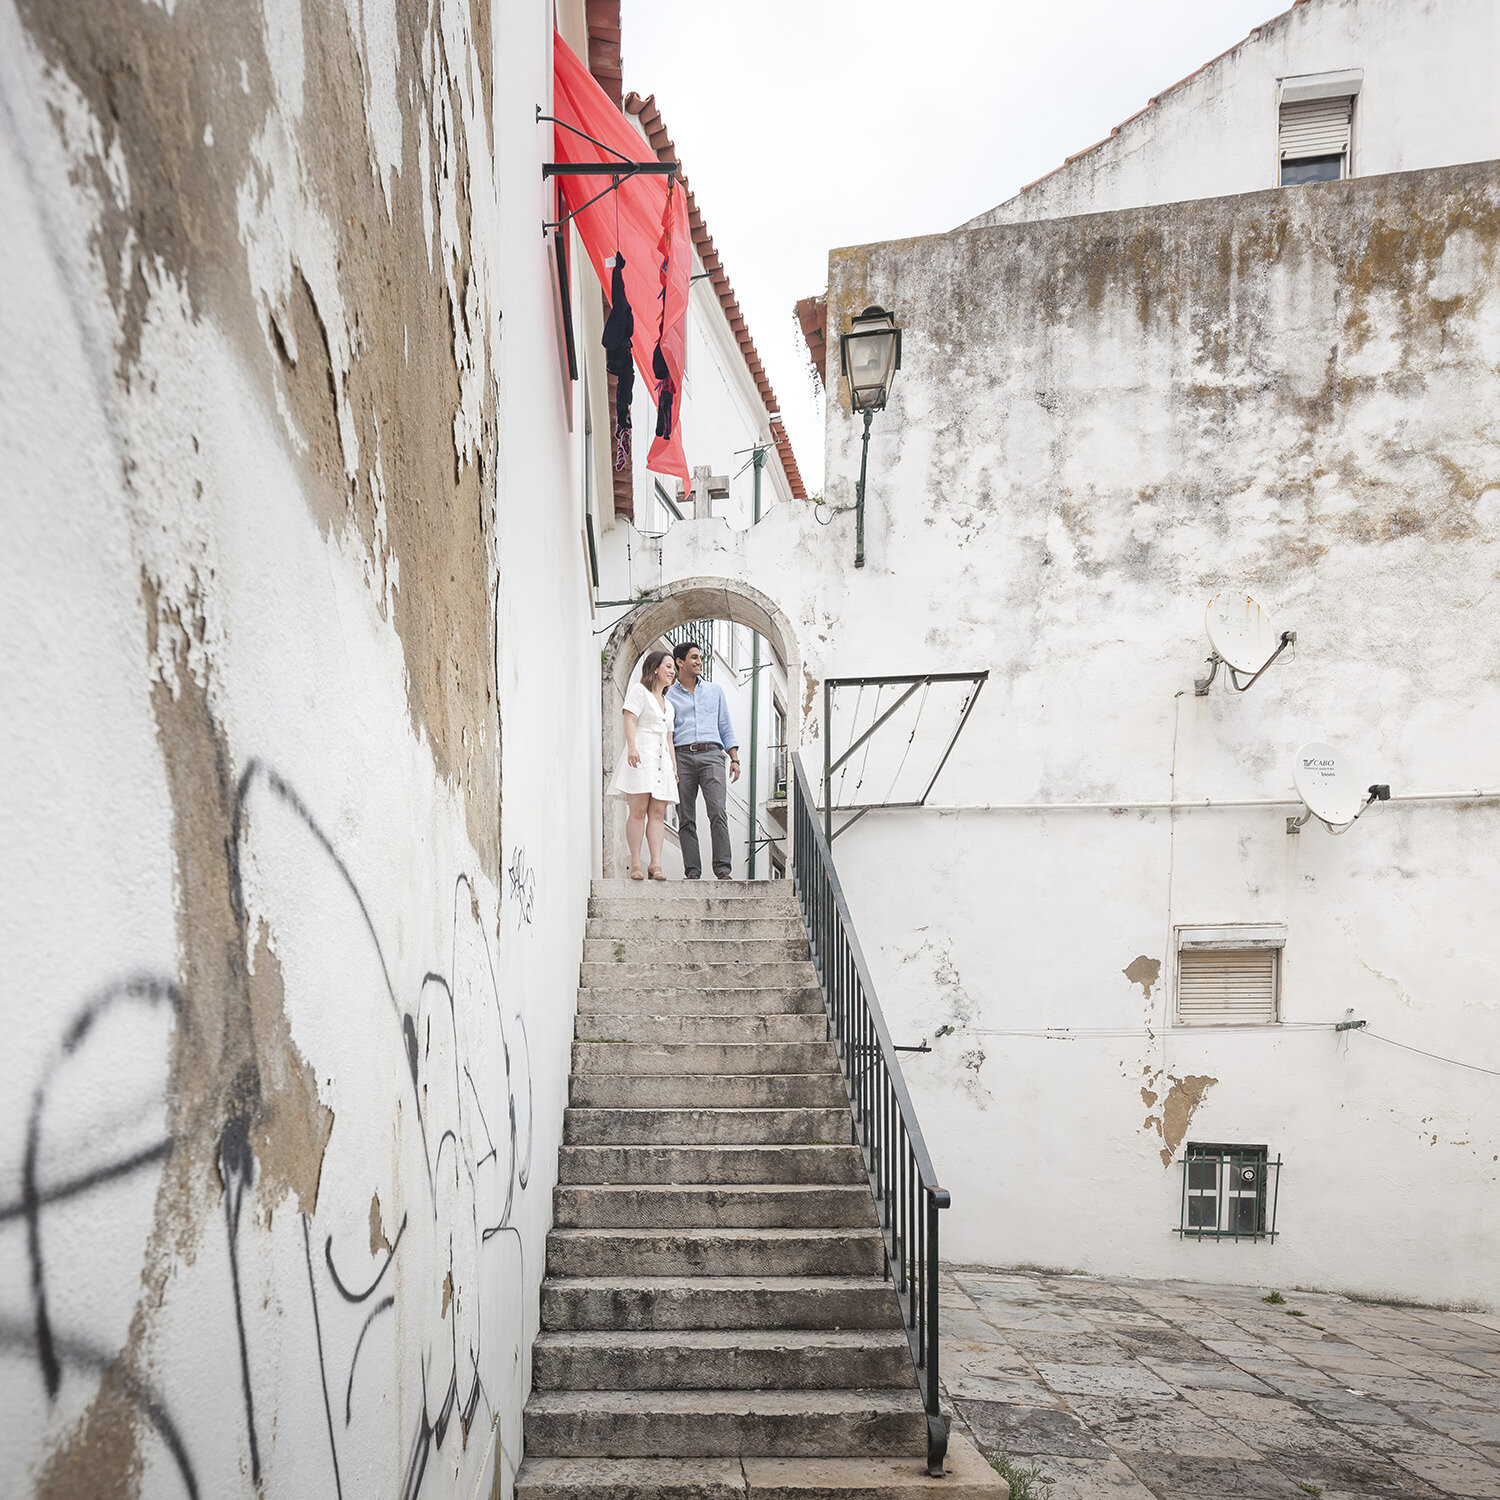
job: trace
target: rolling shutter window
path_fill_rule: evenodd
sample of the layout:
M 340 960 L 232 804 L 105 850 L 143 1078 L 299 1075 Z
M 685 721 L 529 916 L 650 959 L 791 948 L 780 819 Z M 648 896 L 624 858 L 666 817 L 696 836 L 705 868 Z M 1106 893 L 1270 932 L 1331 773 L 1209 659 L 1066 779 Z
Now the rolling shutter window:
M 1283 104 L 1280 110 L 1280 158 L 1284 161 L 1348 154 L 1352 97 L 1345 96 Z
M 1178 1023 L 1188 1025 L 1269 1024 L 1277 1020 L 1277 987 L 1279 950 L 1273 946 L 1241 949 L 1185 948 L 1179 951 L 1178 988 Z

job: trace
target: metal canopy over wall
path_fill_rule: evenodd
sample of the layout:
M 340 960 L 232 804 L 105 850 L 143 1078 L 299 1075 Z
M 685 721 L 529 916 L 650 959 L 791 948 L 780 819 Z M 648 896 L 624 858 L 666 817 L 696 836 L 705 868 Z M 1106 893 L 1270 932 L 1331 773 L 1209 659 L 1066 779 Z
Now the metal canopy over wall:
M 830 842 L 871 810 L 923 807 L 965 726 L 989 673 L 985 671 L 829 678 L 824 681 L 823 743 L 824 757 L 822 788 L 825 835 Z M 907 718 L 912 726 L 903 744 L 898 733 L 888 754 L 900 753 L 884 799 L 859 801 L 869 770 L 870 751 L 880 730 L 889 726 L 904 727 Z M 926 765 L 932 767 L 910 783 L 915 796 L 896 797 L 918 738 L 933 687 L 953 689 L 953 702 L 941 711 L 952 731 L 942 723 L 930 725 L 924 743 L 924 753 L 913 770 Z M 838 756 L 833 755 L 836 692 L 853 688 L 859 690 L 850 728 L 851 742 Z M 863 752 L 850 802 L 843 800 L 845 778 L 835 790 L 834 775 L 852 768 L 859 753 Z M 861 713 L 866 690 L 874 690 L 867 724 Z M 834 812 L 852 814 L 835 829 L 833 822 Z M 882 774 L 883 756 L 877 759 L 876 777 Z M 889 689 L 890 703 L 883 701 Z

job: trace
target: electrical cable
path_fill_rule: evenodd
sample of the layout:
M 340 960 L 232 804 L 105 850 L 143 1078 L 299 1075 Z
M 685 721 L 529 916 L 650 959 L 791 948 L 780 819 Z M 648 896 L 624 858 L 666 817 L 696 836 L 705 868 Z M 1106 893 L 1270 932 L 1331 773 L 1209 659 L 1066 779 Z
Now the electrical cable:
M 1384 1043 L 1434 1060 L 1494 1077 L 1500 1077 L 1500 1070 L 1492 1069 L 1435 1054 L 1372 1032 L 1364 1028 L 1360 1028 L 1360 1034 Z
M 1047 1040 L 1117 1039 L 1156 1038 L 1165 1031 L 1193 1030 L 1217 1034 L 1242 1031 L 1273 1035 L 1291 1032 L 1334 1031 L 1339 1023 L 1285 1022 L 1273 1024 L 1247 1022 L 1203 1028 L 1099 1028 L 1045 1027 L 995 1029 L 964 1027 L 958 1029 L 968 1035 L 1028 1038 Z

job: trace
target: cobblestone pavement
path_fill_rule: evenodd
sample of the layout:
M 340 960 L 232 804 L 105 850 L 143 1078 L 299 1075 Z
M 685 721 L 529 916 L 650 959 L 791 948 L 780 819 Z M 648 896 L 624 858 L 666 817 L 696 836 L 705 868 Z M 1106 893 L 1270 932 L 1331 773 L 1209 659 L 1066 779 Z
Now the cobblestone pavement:
M 983 1451 L 1006 1453 L 1017 1468 L 1036 1467 L 1050 1484 L 1050 1500 L 1135 1500 L 1187 1496 L 1344 1500 L 1348 1496 L 1500 1497 L 1500 1317 L 1380 1304 L 1282 1289 L 1284 1304 L 1266 1303 L 1267 1289 L 1167 1281 L 1138 1281 L 948 1267 L 942 1278 L 943 1381 L 948 1401 Z

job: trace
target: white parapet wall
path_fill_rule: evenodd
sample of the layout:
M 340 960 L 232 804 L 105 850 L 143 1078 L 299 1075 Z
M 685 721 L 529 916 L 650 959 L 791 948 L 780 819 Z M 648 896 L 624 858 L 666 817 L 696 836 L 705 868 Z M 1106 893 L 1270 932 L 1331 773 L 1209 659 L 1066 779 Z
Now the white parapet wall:
M 473 7 L 459 0 L 423 5 L 157 7 L 0 5 L 0 613 L 6 681 L 0 803 L 7 1077 L 0 1113 L 0 1493 L 6 1495 L 469 1496 L 507 1493 L 517 1463 L 564 1098 L 597 800 L 598 670 L 581 548 L 581 436 L 557 362 L 535 103 L 547 97 L 553 7 Z

